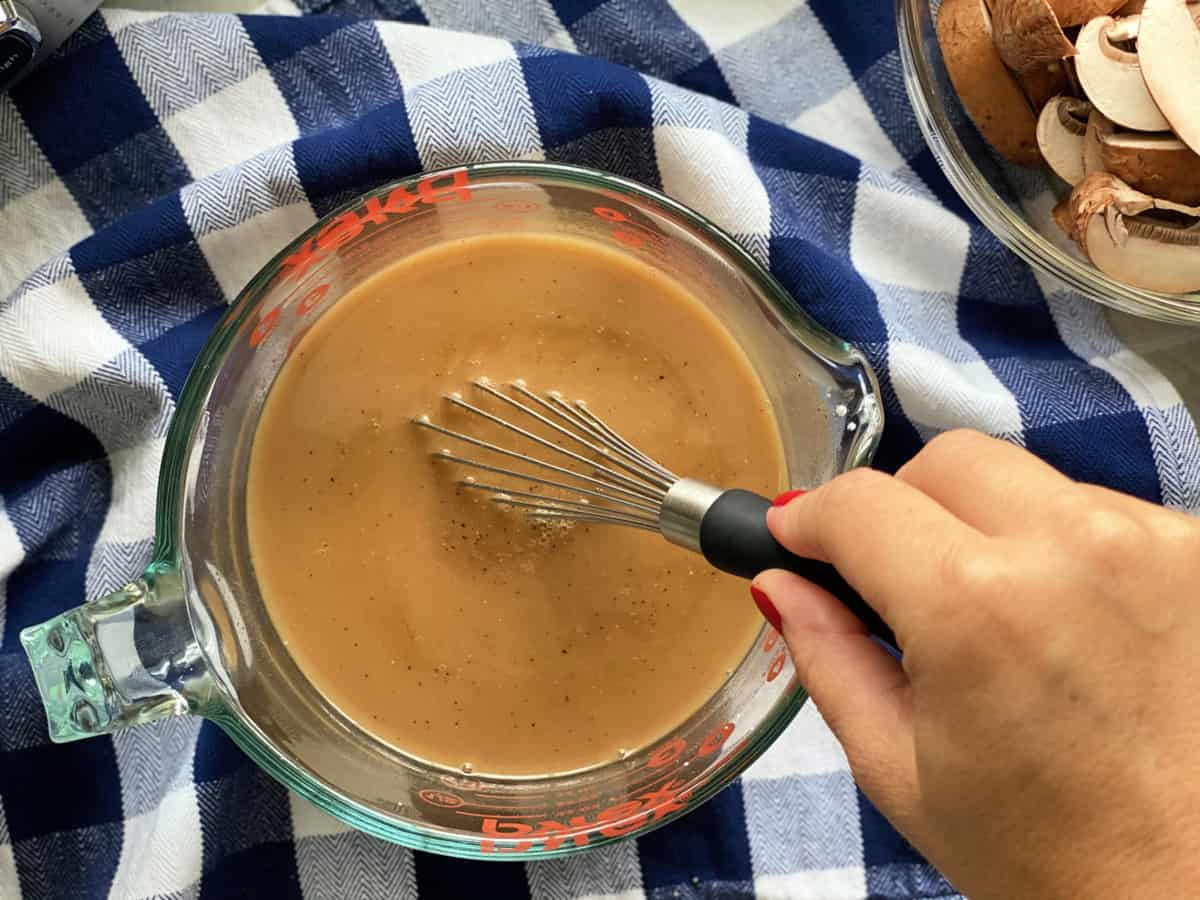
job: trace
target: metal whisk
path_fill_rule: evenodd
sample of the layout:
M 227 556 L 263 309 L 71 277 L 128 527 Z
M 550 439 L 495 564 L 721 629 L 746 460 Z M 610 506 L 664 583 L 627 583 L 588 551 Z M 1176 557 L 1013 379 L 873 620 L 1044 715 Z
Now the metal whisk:
M 493 502 L 522 511 L 532 518 L 625 526 L 657 532 L 671 542 L 703 555 L 715 568 L 748 579 L 769 568 L 787 569 L 812 581 L 842 600 L 877 637 L 896 645 L 890 629 L 830 564 L 794 555 L 775 540 L 765 525 L 769 499 L 748 491 L 718 488 L 697 480 L 680 477 L 630 443 L 579 400 L 569 401 L 556 391 L 535 393 L 520 379 L 501 387 L 482 377 L 470 385 L 481 394 L 481 401 L 512 413 L 506 418 L 456 392 L 445 396 L 446 401 L 481 421 L 490 422 L 513 440 L 510 447 L 436 423 L 427 414 L 413 419 L 416 425 L 482 451 L 481 458 L 461 455 L 448 448 L 433 453 L 436 460 L 459 465 L 482 474 L 466 476 L 458 482 L 462 487 L 491 494 Z M 505 466 L 503 461 L 524 465 L 526 472 Z M 543 491 L 522 489 L 514 485 L 540 487 Z M 514 447 L 527 447 L 535 456 Z

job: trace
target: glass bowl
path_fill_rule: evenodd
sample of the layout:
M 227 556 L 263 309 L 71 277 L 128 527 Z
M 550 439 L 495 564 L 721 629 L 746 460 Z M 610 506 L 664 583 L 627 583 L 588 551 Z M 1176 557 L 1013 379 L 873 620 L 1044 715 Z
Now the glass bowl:
M 779 634 L 765 626 L 724 685 L 683 723 L 657 741 L 588 770 L 543 776 L 503 777 L 437 766 L 380 741 L 330 703 L 296 665 L 267 613 L 248 546 L 245 494 L 251 443 L 271 384 L 306 330 L 363 280 L 400 258 L 448 241 L 502 231 L 568 234 L 634 254 L 684 284 L 718 316 L 755 367 L 779 426 L 790 483 L 806 488 L 870 460 L 879 440 L 883 417 L 875 376 L 860 352 L 816 325 L 751 256 L 712 223 L 655 191 L 606 173 L 550 163 L 489 163 L 438 171 L 383 186 L 330 213 L 286 248 L 249 283 L 214 331 L 191 371 L 170 427 L 159 476 L 154 562 L 123 588 L 21 632 L 55 741 L 76 740 L 172 715 L 198 714 L 216 722 L 264 771 L 352 827 L 413 848 L 467 858 L 530 859 L 586 850 L 666 824 L 726 786 L 770 745 L 806 699 Z
M 939 0 L 895 0 L 899 48 L 906 88 L 920 128 L 937 162 L 963 201 L 999 240 L 1036 269 L 1056 277 L 1069 288 L 1097 302 L 1139 317 L 1180 324 L 1200 324 L 1200 293 L 1168 294 L 1131 287 L 1096 269 L 1052 221 L 1051 212 L 1057 201 L 1068 194 L 1070 189 L 1047 169 L 1024 169 L 1006 162 L 987 145 L 964 111 L 953 88 L 942 57 L 934 22 Z

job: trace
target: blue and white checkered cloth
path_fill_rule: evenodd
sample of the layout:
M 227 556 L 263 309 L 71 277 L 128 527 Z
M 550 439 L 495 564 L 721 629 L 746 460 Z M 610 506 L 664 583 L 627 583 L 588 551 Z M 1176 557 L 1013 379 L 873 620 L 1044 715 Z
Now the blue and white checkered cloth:
M 975 221 L 938 172 L 904 96 L 890 3 L 824 0 L 334 0 L 303 9 L 273 0 L 267 16 L 157 15 L 109 10 L 94 17 L 44 69 L 0 100 L 0 899 L 25 898 L 509 898 L 941 898 L 955 894 L 857 792 L 839 748 L 812 707 L 740 782 L 678 823 L 643 838 L 564 860 L 524 864 L 463 862 L 409 851 L 349 831 L 265 777 L 214 726 L 180 718 L 70 745 L 51 746 L 17 631 L 115 588 L 150 556 L 156 473 L 167 423 L 193 357 L 241 285 L 286 241 L 354 193 L 425 168 L 491 158 L 546 158 L 608 169 L 656 187 L 711 216 L 761 259 L 818 321 L 865 350 L 880 374 L 890 424 L 877 463 L 893 470 L 940 429 L 972 425 L 1022 444 L 1071 474 L 1184 508 L 1200 507 L 1200 450 L 1194 425 L 1164 377 L 1114 339 L 1098 308 L 1036 277 Z

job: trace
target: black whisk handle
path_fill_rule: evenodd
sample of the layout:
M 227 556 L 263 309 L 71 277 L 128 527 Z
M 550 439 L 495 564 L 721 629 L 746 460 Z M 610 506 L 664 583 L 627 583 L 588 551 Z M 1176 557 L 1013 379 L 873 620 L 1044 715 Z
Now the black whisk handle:
M 734 489 L 723 492 L 708 509 L 700 525 L 700 549 L 705 558 L 718 569 L 749 580 L 761 572 L 770 569 L 783 569 L 797 574 L 821 587 L 843 602 L 863 623 L 870 633 L 893 647 L 898 647 L 894 634 L 878 615 L 832 565 L 791 553 L 776 540 L 767 528 L 766 514 L 771 502 L 766 498 L 748 491 Z

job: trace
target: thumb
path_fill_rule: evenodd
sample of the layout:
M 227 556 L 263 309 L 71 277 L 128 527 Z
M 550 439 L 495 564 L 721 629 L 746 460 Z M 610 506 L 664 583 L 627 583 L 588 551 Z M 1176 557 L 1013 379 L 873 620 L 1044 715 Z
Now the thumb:
M 918 823 L 919 792 L 914 751 L 911 686 L 900 662 L 868 635 L 861 622 L 829 593 L 796 575 L 779 569 L 761 573 L 750 586 L 754 599 L 766 618 L 783 633 L 800 681 L 845 750 L 856 782 L 891 822 L 906 833 Z

